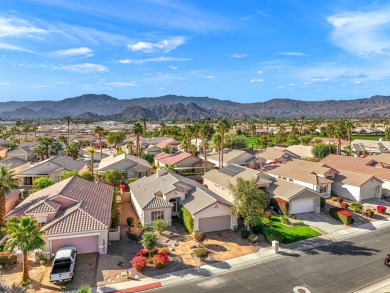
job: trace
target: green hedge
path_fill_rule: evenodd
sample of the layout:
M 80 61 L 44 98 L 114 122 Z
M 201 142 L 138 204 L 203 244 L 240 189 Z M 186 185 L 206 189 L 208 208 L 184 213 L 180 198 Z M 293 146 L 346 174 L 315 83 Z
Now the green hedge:
M 241 237 L 244 239 L 248 239 L 248 238 L 251 234 L 251 232 L 247 230 L 242 230 L 241 233 Z
M 283 243 L 284 238 L 283 234 L 275 229 L 270 227 L 267 227 L 263 229 L 263 232 L 265 240 L 270 243 L 274 240 L 279 241 L 277 242 Z
M 189 233 L 192 233 L 194 228 L 194 220 L 190 212 L 183 206 L 181 206 L 179 215 L 182 223 L 186 229 Z
M 330 208 L 329 211 L 329 215 L 337 220 L 341 221 L 342 223 L 346 225 L 350 225 L 352 223 L 353 219 L 351 214 L 349 211 L 339 208 Z

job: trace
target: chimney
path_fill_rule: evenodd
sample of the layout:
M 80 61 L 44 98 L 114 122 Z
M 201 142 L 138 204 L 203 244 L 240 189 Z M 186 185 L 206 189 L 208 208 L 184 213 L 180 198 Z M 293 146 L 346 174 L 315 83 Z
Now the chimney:
M 157 177 L 160 177 L 166 174 L 166 170 L 163 168 L 158 168 L 156 173 Z

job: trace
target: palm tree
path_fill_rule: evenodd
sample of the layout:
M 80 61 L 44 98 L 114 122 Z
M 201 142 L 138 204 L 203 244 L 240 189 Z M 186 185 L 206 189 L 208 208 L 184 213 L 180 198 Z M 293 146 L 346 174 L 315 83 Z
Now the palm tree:
M 26 216 L 24 216 L 19 219 L 14 217 L 8 220 L 7 227 L 7 232 L 9 236 L 5 248 L 10 251 L 13 251 L 17 249 L 22 251 L 23 255 L 23 267 L 22 284 L 29 280 L 28 263 L 28 253 L 33 250 L 42 248 L 45 244 L 45 241 L 41 238 L 44 233 L 37 228 L 37 220 L 31 218 Z
M 86 151 L 87 154 L 90 155 L 91 159 L 90 167 L 91 171 L 91 175 L 93 176 L 94 171 L 93 167 L 94 169 L 94 156 L 95 148 L 93 147 L 89 147 L 91 148 L 87 148 Z
M 204 123 L 202 125 L 201 124 L 200 133 L 202 140 L 204 155 L 204 172 L 206 172 L 207 160 L 206 155 L 207 157 L 207 150 L 208 140 L 211 136 L 214 130 L 208 123 Z M 222 135 L 221 136 L 222 138 Z
M 18 119 L 15 124 L 16 130 L 19 135 L 19 141 L 21 141 L 21 132 L 20 128 L 22 124 Z
M 154 232 L 149 231 L 144 233 L 141 240 L 142 246 L 149 252 L 149 256 L 151 256 L 151 252 L 155 249 L 157 245 L 158 237 L 156 233 Z
M 352 136 L 352 129 L 355 127 L 353 122 L 352 120 L 348 120 L 344 122 L 346 129 L 349 142 L 350 147 L 351 146 Z
M 220 134 L 218 133 L 214 134 L 214 135 L 212 140 L 214 145 L 218 152 L 218 160 L 220 164 L 221 154 L 221 150 L 222 138 Z M 219 164 L 219 168 L 221 167 Z
M 338 140 L 337 154 L 340 155 L 341 153 L 341 139 L 345 137 L 346 133 L 345 124 L 344 126 L 344 121 L 339 120 L 341 121 L 336 121 L 334 130 L 334 134 Z
M 182 134 L 183 133 L 185 137 L 184 144 L 184 148 L 186 152 L 188 152 L 190 143 L 191 135 L 193 132 L 193 126 L 186 124 L 182 130 Z
M 64 151 L 62 150 L 64 149 L 62 144 L 58 141 L 54 141 L 51 146 L 51 150 L 54 151 L 57 156 L 58 156 L 60 151 Z
M 30 132 L 30 128 L 31 126 L 27 124 L 23 125 L 23 126 L 21 131 L 25 133 L 25 139 L 27 142 L 28 134 L 29 130 Z
M 302 132 L 305 118 L 307 118 L 303 115 L 301 116 L 300 117 L 300 122 L 301 120 L 300 127 L 300 136 L 302 136 Z
M 46 157 L 48 160 L 49 156 L 49 150 L 52 143 L 53 145 L 54 139 L 50 137 L 38 137 L 36 141 L 45 149 Z
M 143 122 L 143 136 L 146 137 L 147 127 L 146 123 L 148 120 L 148 118 L 144 118 L 146 117 L 142 118 L 141 117 L 140 121 Z
M 129 154 L 132 155 L 133 155 L 134 141 L 129 141 L 127 144 L 127 149 L 129 150 Z
M 36 125 L 31 126 L 31 129 L 30 129 L 33 133 L 34 131 L 34 138 L 36 138 L 37 134 L 38 126 Z
M 35 147 L 34 154 L 38 156 L 40 156 L 40 157 L 43 162 L 44 159 L 44 155 L 45 157 L 46 152 L 44 147 L 40 145 L 39 145 Z
M 14 172 L 7 167 L 8 166 L 1 165 L 0 168 L 0 227 L 4 227 L 5 226 L 5 222 L 4 218 L 6 213 L 6 196 L 11 190 L 12 189 L 17 189 L 19 186 L 19 182 L 18 180 L 14 178 Z
M 331 151 L 330 140 L 333 135 L 334 129 L 335 127 L 333 123 L 330 122 L 326 124 L 325 129 L 328 136 L 328 141 L 329 153 L 330 155 Z
M 72 157 L 74 160 L 78 159 L 79 153 L 81 149 L 81 147 L 80 143 L 76 142 L 70 142 L 72 143 L 68 143 L 66 150 L 67 154 L 68 155 Z
M 102 138 L 106 133 L 105 129 L 104 128 L 100 126 L 96 126 L 94 130 L 94 133 L 98 135 L 99 140 L 100 156 L 101 154 L 100 159 L 102 159 L 103 158 L 102 153 Z
M 136 122 L 133 127 L 133 132 L 136 136 L 136 151 L 138 158 L 140 155 L 140 136 L 143 132 L 143 129 L 140 123 L 138 122 Z
M 198 147 L 197 142 L 199 135 L 199 133 L 201 125 L 199 122 L 195 122 L 193 125 L 193 130 L 195 137 L 195 146 Z
M 267 130 L 269 130 L 269 126 L 271 118 L 270 117 L 266 117 L 265 119 L 266 129 L 267 135 L 269 135 L 269 131 Z
M 72 120 L 73 119 L 69 116 L 66 116 L 62 118 L 67 122 L 67 128 L 68 138 L 69 140 L 70 130 L 70 123 Z
M 230 129 L 231 125 L 227 119 L 226 118 L 222 118 L 218 123 L 216 127 L 218 132 L 221 134 L 222 141 L 221 146 L 222 149 L 221 160 L 220 166 L 224 167 L 223 166 L 223 159 L 224 149 L 225 137 L 225 133 Z
M 254 134 L 256 130 L 256 124 L 254 122 L 250 122 L 248 126 L 249 129 L 251 133 L 252 137 L 252 150 L 254 147 Z

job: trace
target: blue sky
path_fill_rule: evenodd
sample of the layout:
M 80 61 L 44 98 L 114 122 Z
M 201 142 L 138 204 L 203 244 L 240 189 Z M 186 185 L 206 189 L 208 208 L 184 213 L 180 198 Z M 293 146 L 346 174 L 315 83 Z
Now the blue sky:
M 390 86 L 390 3 L 385 1 L 337 0 L 333 1 L 283 0 L 256 1 L 250 0 L 191 1 L 171 0 L 140 0 L 102 1 L 68 0 L 13 0 L 0 2 L 0 101 L 19 100 L 57 100 L 88 93 L 106 94 L 119 98 L 151 97 L 172 94 L 192 96 L 205 96 L 242 102 L 254 102 L 277 98 L 288 98 L 305 100 L 348 99 L 369 97 L 376 94 L 389 95 Z

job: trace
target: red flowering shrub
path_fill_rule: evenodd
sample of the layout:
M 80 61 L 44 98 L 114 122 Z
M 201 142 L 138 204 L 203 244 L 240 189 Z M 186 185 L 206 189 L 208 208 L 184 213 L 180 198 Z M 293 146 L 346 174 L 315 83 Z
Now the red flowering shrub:
M 344 209 L 338 208 L 330 208 L 329 211 L 329 215 L 334 218 L 341 221 L 343 224 L 347 225 L 351 224 L 352 220 L 352 214 L 348 211 Z
M 289 212 L 289 203 L 286 201 L 282 199 L 275 197 L 275 199 L 277 203 L 280 210 L 281 210 L 284 215 L 288 216 Z
M 386 209 L 388 209 L 384 206 L 377 206 L 377 212 L 380 214 L 385 214 L 386 213 Z
M 145 249 L 142 248 L 140 249 L 136 252 L 135 256 L 142 256 L 146 257 L 149 256 L 149 252 Z
M 169 261 L 169 258 L 167 254 L 163 253 L 160 253 L 153 256 L 153 262 L 155 266 L 158 269 L 160 269 L 165 268 Z
M 370 208 L 365 211 L 365 215 L 370 218 L 372 218 L 374 215 L 374 210 Z
M 144 270 L 147 264 L 147 258 L 143 256 L 135 256 L 130 262 L 133 267 L 138 271 L 140 272 Z

